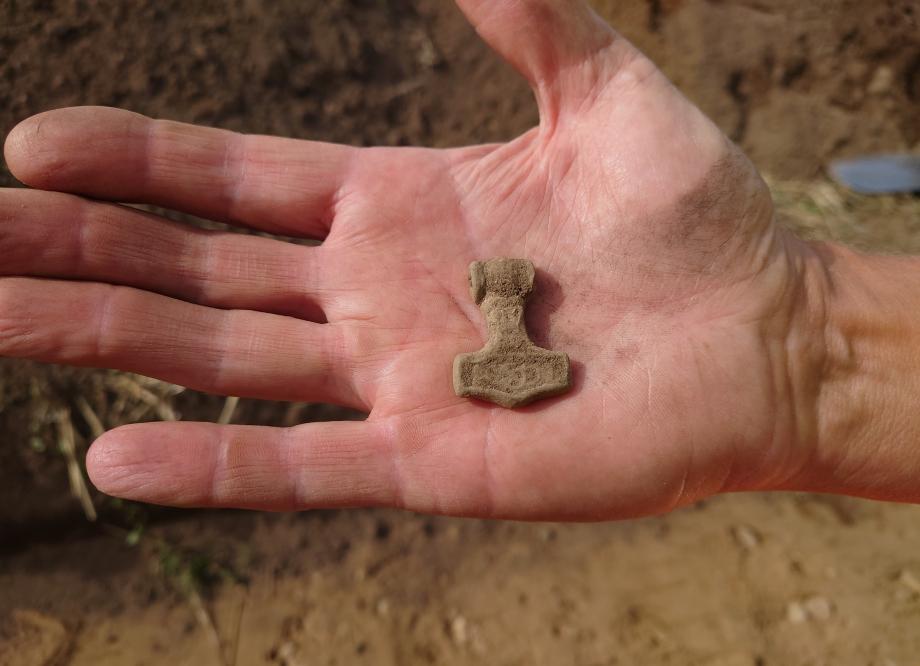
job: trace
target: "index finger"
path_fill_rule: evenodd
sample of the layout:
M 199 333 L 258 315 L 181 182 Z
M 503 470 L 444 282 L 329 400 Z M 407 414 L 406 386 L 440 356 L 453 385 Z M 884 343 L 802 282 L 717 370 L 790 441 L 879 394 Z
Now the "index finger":
M 337 144 L 252 135 L 152 118 L 124 110 L 105 107 L 73 107 L 45 112 L 24 120 L 7 136 L 4 152 L 11 173 L 24 183 L 37 188 L 81 194 L 107 200 L 152 204 L 219 221 L 239 224 L 286 235 L 322 238 L 327 234 L 338 197 L 358 148 Z

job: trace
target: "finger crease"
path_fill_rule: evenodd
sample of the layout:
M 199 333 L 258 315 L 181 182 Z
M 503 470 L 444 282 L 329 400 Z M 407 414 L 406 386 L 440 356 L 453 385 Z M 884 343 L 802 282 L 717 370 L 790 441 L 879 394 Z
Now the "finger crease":
M 390 457 L 392 500 L 394 506 L 400 508 L 407 508 L 407 498 L 406 479 L 404 467 L 403 447 L 399 445 L 396 425 L 391 419 L 378 424 L 383 433 L 383 438 Z
M 229 363 L 231 355 L 231 341 L 233 337 L 234 321 L 235 311 L 232 310 L 222 311 L 220 324 L 218 326 L 218 334 L 217 355 L 212 372 L 212 387 L 219 392 L 226 382 L 227 367 Z
M 227 477 L 227 465 L 230 443 L 232 439 L 229 428 L 217 428 L 217 447 L 210 470 L 210 477 L 208 487 L 210 490 L 210 498 L 206 498 L 211 503 L 220 504 L 222 480 Z
M 209 276 L 214 275 L 216 256 L 214 238 L 207 236 L 200 236 L 194 241 L 200 245 L 198 256 L 187 269 L 190 273 L 195 302 L 200 303 L 205 303 L 207 299 Z
M 295 455 L 298 451 L 292 434 L 295 428 L 283 428 L 280 433 L 279 450 L 285 466 L 285 474 L 289 479 L 290 490 L 288 499 L 290 511 L 297 510 L 301 507 L 306 505 L 306 498 L 304 484 L 304 476 Z
M 241 217 L 238 213 L 248 177 L 248 136 L 243 134 L 231 133 L 232 139 L 227 141 L 224 156 L 223 170 L 225 179 L 228 184 L 224 193 L 226 200 L 226 219 L 230 221 L 240 221 Z
M 104 361 L 106 356 L 106 342 L 110 325 L 110 321 L 114 307 L 114 301 L 120 288 L 112 285 L 103 285 L 102 294 L 98 307 L 99 311 L 96 320 L 97 322 L 94 340 L 95 354 L 95 359 Z
M 88 211 L 85 204 L 79 203 L 76 213 L 75 235 L 76 237 L 73 252 L 71 259 L 71 272 L 75 275 L 82 275 L 86 262 L 87 248 L 90 247 Z

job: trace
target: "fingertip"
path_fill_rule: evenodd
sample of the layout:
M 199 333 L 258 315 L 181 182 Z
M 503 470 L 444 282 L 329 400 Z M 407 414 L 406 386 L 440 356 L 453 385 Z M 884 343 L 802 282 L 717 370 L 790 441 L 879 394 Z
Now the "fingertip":
M 94 441 L 86 454 L 86 467 L 88 476 L 96 488 L 102 492 L 112 495 L 123 495 L 126 477 L 130 477 L 137 464 L 130 463 L 130 453 L 132 446 L 130 433 L 132 426 L 128 425 L 105 433 Z
M 23 183 L 40 189 L 79 188 L 81 184 L 80 172 L 93 164 L 94 147 L 108 134 L 126 132 L 139 116 L 131 112 L 105 107 L 82 106 L 78 107 L 68 107 L 46 111 L 27 118 L 15 126 L 7 136 L 4 145 L 4 154 L 7 165 L 13 175 Z
M 4 154 L 7 165 L 11 173 L 24 184 L 41 188 L 46 183 L 49 175 L 59 172 L 64 165 L 60 163 L 61 151 L 57 148 L 65 137 L 59 118 L 60 111 L 43 112 L 25 119 L 16 125 L 7 136 L 4 145 Z
M 169 449 L 170 439 L 162 437 L 156 424 L 141 424 L 125 425 L 105 433 L 92 444 L 86 456 L 87 473 L 94 486 L 101 492 L 122 498 L 168 504 L 172 498 L 172 480 L 182 477 L 181 471 L 175 468 L 174 460 Z
M 7 135 L 5 139 L 3 151 L 5 161 L 9 170 L 17 179 L 22 180 L 21 174 L 25 165 L 23 157 L 28 154 L 27 142 L 34 132 L 32 127 L 34 123 L 34 116 L 19 122 Z
M 216 431 L 209 424 L 187 423 L 141 423 L 121 426 L 100 436 L 91 446 L 86 457 L 87 473 L 94 486 L 103 493 L 121 498 L 164 505 L 199 506 L 205 501 L 209 486 L 209 474 L 213 464 L 211 445 Z

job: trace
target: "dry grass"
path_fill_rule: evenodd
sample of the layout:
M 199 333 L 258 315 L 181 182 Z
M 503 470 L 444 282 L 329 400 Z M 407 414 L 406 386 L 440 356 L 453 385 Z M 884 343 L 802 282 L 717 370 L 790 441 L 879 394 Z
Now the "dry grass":
M 920 253 L 920 197 L 910 195 L 888 196 L 863 196 L 844 189 L 827 180 L 811 182 L 784 181 L 766 178 L 773 192 L 779 222 L 807 239 L 836 241 L 864 250 L 904 254 Z
M 70 410 L 66 408 L 62 408 L 57 411 L 56 418 L 59 435 L 58 443 L 60 451 L 64 456 L 66 461 L 71 494 L 79 501 L 85 516 L 90 522 L 96 521 L 97 515 L 85 477 L 83 467 L 77 459 L 75 436 Z

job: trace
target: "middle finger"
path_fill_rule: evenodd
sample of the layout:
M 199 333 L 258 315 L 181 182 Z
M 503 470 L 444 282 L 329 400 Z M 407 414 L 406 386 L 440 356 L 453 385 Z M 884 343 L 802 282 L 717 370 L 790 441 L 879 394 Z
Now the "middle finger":
M 328 286 L 320 277 L 326 273 L 319 269 L 322 247 L 305 247 L 278 240 L 229 232 L 207 231 L 172 222 L 129 207 L 87 200 L 72 195 L 23 189 L 1 189 L 0 200 L 0 275 L 90 280 L 140 288 L 203 305 L 228 309 L 245 309 L 291 315 L 314 321 L 324 321 L 323 303 L 331 294 Z

